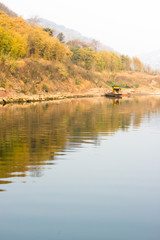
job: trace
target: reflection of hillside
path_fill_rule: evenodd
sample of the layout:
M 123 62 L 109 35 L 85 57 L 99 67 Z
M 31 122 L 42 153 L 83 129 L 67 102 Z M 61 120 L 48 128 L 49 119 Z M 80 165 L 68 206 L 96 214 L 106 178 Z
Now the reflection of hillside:
M 142 120 L 144 114 L 148 114 L 149 117 L 154 112 L 160 112 L 160 99 L 152 97 L 148 98 L 138 98 L 126 100 L 121 100 L 119 104 L 112 104 L 112 100 L 103 98 L 79 99 L 69 100 L 61 102 L 47 103 L 37 104 L 5 106 L 5 107 L 0 106 L 0 178 L 7 178 L 15 176 L 25 176 L 27 170 L 32 171 L 32 175 L 40 176 L 41 174 L 39 166 L 53 163 L 48 159 L 54 159 L 57 153 L 65 150 L 68 146 L 72 148 L 88 140 L 97 140 L 100 134 L 111 135 L 120 129 L 125 130 L 133 124 L 133 126 L 138 127 Z

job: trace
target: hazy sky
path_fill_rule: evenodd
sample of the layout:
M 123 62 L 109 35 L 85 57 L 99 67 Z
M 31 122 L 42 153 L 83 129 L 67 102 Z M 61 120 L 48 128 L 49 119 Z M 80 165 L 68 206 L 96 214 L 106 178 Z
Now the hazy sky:
M 67 27 L 74 29 L 80 32 L 84 35 L 101 41 L 121 53 L 127 54 L 131 56 L 160 49 L 160 0 L 94 0 L 82 0 L 78 1 L 74 0 L 12 0 L 0 0 L 3 3 L 17 13 L 25 18 L 32 17 L 36 15 L 66 26 Z

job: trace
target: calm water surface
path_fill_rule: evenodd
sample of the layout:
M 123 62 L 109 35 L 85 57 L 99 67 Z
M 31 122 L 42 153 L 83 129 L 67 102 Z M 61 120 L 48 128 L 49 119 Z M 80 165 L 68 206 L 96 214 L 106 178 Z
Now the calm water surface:
M 6 240 L 82 240 L 160 240 L 160 97 L 136 97 L 117 101 L 101 98 L 78 99 L 45 103 L 0 106 L 0 240 Z

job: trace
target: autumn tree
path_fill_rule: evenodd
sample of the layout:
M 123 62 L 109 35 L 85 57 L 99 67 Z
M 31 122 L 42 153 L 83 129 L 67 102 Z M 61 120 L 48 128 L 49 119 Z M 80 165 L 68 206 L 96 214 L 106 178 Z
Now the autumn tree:
M 137 72 L 142 72 L 143 70 L 143 64 L 140 60 L 139 58 L 135 57 L 133 57 L 132 60 L 132 64 L 133 70 L 135 70 Z
M 131 69 L 131 60 L 128 56 L 122 55 L 120 56 L 121 60 L 121 70 L 128 71 Z
M 26 54 L 26 47 L 27 45 L 23 37 L 16 33 L 12 33 L 11 31 L 7 31 L 4 29 L 0 27 L 0 53 L 6 54 L 10 54 L 11 56 L 15 58 L 24 57 Z
M 70 47 L 70 49 L 72 53 L 72 58 L 71 58 L 73 63 L 77 65 L 80 63 L 80 55 L 79 48 L 75 47 Z
M 105 69 L 105 63 L 103 58 L 101 54 L 98 54 L 100 53 L 96 51 L 94 55 L 95 63 L 95 70 L 101 72 Z
M 110 70 L 113 72 L 120 71 L 121 67 L 121 60 L 119 55 L 113 52 L 111 52 L 111 57 Z
M 94 55 L 94 51 L 92 49 L 86 48 L 81 48 L 80 50 L 79 48 L 80 58 L 80 65 L 86 69 L 87 70 L 91 70 L 93 66 L 94 60 L 95 62 Z
M 99 53 L 102 58 L 104 62 L 104 70 L 110 71 L 111 69 L 111 53 L 107 51 L 102 51 Z

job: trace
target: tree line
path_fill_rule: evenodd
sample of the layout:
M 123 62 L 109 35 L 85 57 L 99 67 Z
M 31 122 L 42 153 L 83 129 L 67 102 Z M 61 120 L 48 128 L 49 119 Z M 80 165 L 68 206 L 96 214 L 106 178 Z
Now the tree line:
M 122 71 L 130 71 L 132 70 L 138 72 L 142 72 L 146 71 L 147 72 L 149 68 L 145 67 L 139 58 L 135 57 L 131 58 L 129 56 L 125 55 L 120 55 L 114 52 L 110 52 L 105 50 L 101 51 L 93 50 L 93 48 L 87 42 L 87 44 L 78 40 L 72 40 L 74 41 L 70 41 L 66 44 L 68 44 L 72 53 L 73 53 L 72 58 L 73 63 L 85 68 L 85 69 L 89 70 L 93 70 L 101 72 L 105 70 L 113 72 Z
M 52 61 L 53 60 L 62 62 L 71 61 L 75 64 L 87 70 L 98 71 L 100 72 L 105 71 L 117 72 L 118 71 L 128 71 L 133 70 L 139 72 L 145 71 L 147 72 L 151 72 L 151 69 L 147 66 L 146 68 L 143 64 L 137 57 L 130 58 L 125 55 L 120 55 L 114 52 L 102 51 L 97 51 L 95 44 L 90 44 L 83 42 L 79 40 L 73 40 L 65 43 L 63 34 L 59 33 L 57 37 L 55 37 L 52 29 L 40 27 L 33 23 L 28 23 L 21 17 L 16 17 L 14 18 L 10 17 L 2 11 L 0 11 L 0 54 L 1 60 L 5 56 L 9 56 L 15 59 L 32 57 L 37 58 L 41 58 Z

